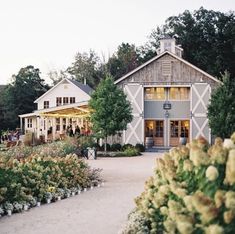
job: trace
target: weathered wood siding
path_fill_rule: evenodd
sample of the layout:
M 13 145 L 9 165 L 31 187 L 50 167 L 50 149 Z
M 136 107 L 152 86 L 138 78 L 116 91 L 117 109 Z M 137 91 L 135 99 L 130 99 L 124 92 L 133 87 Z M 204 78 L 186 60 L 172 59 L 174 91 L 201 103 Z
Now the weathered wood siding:
M 180 61 L 168 54 L 163 55 L 163 56 L 144 67 L 119 83 L 120 86 L 126 83 L 130 83 L 155 84 L 168 84 L 172 85 L 176 84 L 178 85 L 182 85 L 200 82 L 204 82 L 210 84 L 211 88 L 215 88 L 218 84 L 217 82 L 211 79 L 195 69 L 188 65 Z M 170 70 L 168 75 L 163 75 L 166 74 L 166 63 L 170 64 L 169 68 Z

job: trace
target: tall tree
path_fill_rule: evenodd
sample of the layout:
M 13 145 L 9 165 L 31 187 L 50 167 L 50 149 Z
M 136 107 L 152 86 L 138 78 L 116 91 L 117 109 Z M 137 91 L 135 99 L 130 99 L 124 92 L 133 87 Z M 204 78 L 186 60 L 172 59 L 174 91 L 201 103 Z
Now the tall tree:
M 31 65 L 20 69 L 19 73 L 17 75 L 13 75 L 13 79 L 11 83 L 7 85 L 4 91 L 3 98 L 4 111 L 5 129 L 9 128 L 11 129 L 16 128 L 19 124 L 19 120 L 18 115 L 32 112 L 36 107 L 33 101 L 36 99 L 49 89 L 48 85 L 45 84 L 43 79 L 41 79 L 39 69 L 35 68 Z
M 155 50 L 158 45 L 159 38 L 166 34 L 177 37 L 177 42 L 182 45 L 184 52 L 183 56 L 188 61 L 211 74 L 219 77 L 221 72 L 228 70 L 232 77 L 235 77 L 235 16 L 234 12 L 225 13 L 201 8 L 193 12 L 187 10 L 177 16 L 173 16 L 168 18 L 163 26 L 152 31 L 148 44 L 150 48 L 150 52 Z
M 124 43 L 123 43 L 119 46 L 118 47 L 117 52 L 112 55 L 112 57 L 110 57 L 106 65 L 107 67 L 108 72 L 113 76 L 115 80 L 121 77 L 130 71 L 136 68 L 139 64 L 138 57 L 138 53 L 136 48 L 134 44 Z
M 225 72 L 225 73 L 222 77 L 223 83 L 212 93 L 210 105 L 208 107 L 208 113 L 209 125 L 212 131 L 212 134 L 216 136 L 221 136 L 219 137 L 227 138 L 231 136 L 231 135 L 235 130 L 235 79 L 232 79 L 228 73 L 229 72 Z
M 127 124 L 132 121 L 132 112 L 130 102 L 126 98 L 126 96 L 122 90 L 114 84 L 112 76 L 107 76 L 106 79 L 102 80 L 98 86 L 96 90 L 91 96 L 89 103 L 89 105 L 92 110 L 91 115 L 91 119 L 93 130 L 98 135 L 106 140 L 105 142 L 107 143 L 107 138 L 108 136 L 117 134 L 118 132 L 127 128 Z M 105 145 L 105 152 L 106 150 L 106 143 Z
M 87 53 L 82 53 L 78 52 L 75 57 L 75 61 L 72 64 L 66 71 L 67 72 L 71 75 L 72 75 L 74 79 L 83 83 L 84 81 L 93 88 L 95 88 L 99 83 L 103 76 L 102 69 L 102 64 L 99 57 L 98 57 L 94 51 L 91 50 Z

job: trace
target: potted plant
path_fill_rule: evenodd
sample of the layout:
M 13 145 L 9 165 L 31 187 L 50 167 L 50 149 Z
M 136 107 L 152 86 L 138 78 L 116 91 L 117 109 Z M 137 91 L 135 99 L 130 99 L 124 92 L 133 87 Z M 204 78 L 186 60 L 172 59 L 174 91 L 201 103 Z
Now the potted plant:
M 74 197 L 77 191 L 77 188 L 76 187 L 72 187 L 71 190 L 72 197 L 73 195 Z
M 68 198 L 69 198 L 71 194 L 71 190 L 66 188 L 64 191 L 65 191 L 65 197 Z
M 5 202 L 4 207 L 8 215 L 11 216 L 12 214 L 13 208 L 14 208 L 12 204 L 9 202 Z
M 23 210 L 26 211 L 29 209 L 29 203 L 25 201 L 22 202 Z
M 58 201 L 62 199 L 60 198 L 63 198 L 65 194 L 65 193 L 64 189 L 60 188 L 57 188 L 57 199 Z
M 14 202 L 13 205 L 14 208 L 12 209 L 17 213 L 18 213 L 22 211 L 23 209 L 23 204 L 18 202 Z
M 48 205 L 50 202 L 51 204 L 52 194 L 51 192 L 46 192 L 44 196 Z
M 0 216 L 1 218 L 4 213 L 4 210 L 2 206 L 0 204 Z

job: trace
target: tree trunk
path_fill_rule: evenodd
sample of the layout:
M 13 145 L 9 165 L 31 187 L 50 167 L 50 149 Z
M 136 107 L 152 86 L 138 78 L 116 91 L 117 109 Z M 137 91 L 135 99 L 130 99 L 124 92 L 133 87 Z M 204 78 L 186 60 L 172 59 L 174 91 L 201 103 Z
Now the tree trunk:
M 107 136 L 105 136 L 105 143 L 104 147 L 105 155 L 107 154 Z

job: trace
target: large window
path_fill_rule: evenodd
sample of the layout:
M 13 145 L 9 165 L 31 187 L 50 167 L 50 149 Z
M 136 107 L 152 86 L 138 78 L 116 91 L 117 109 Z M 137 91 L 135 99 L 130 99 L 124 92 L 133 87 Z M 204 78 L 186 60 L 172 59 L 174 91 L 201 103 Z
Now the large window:
M 44 109 L 50 108 L 49 107 L 49 101 L 44 101 Z
M 62 97 L 57 97 L 56 100 L 56 106 L 61 106 L 62 104 Z
M 169 92 L 169 96 L 170 100 L 187 100 L 189 99 L 189 95 L 190 89 L 187 87 L 174 87 L 170 88 Z
M 162 87 L 148 87 L 150 88 L 145 88 L 145 100 L 165 100 L 165 89 Z

